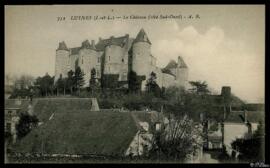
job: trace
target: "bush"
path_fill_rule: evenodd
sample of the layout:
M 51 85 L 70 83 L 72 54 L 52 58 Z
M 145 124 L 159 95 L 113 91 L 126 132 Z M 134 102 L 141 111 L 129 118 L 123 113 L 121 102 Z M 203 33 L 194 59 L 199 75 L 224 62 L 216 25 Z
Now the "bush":
M 27 113 L 21 113 L 19 122 L 16 126 L 17 134 L 19 139 L 23 138 L 25 136 L 30 132 L 33 127 L 37 126 L 39 120 L 38 119 L 36 116 L 32 116 Z

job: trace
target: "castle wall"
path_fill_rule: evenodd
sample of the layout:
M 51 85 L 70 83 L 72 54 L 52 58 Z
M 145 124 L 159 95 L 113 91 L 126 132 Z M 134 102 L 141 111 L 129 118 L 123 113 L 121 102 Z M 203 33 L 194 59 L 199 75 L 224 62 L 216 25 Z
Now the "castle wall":
M 70 68 L 74 73 L 75 71 L 76 60 L 80 59 L 79 58 L 79 54 L 73 54 L 75 55 L 71 55 L 69 56 L 70 62 Z
M 163 73 L 162 74 L 162 82 L 161 87 L 163 87 L 167 88 L 174 85 L 175 83 L 175 77 L 169 74 Z
M 89 81 L 91 77 L 91 69 L 99 67 L 100 70 L 100 66 L 101 65 L 97 66 L 98 62 L 98 58 L 100 55 L 100 53 L 94 50 L 90 49 L 81 49 L 79 52 L 78 64 L 83 72 L 84 72 L 85 76 L 84 77 L 85 82 L 84 87 L 90 86 L 89 85 Z
M 60 76 L 61 73 L 62 75 L 63 78 L 67 77 L 67 73 L 70 69 L 70 62 L 69 55 L 69 51 L 63 50 L 57 50 L 56 53 L 55 70 L 55 81 L 53 82 L 56 82 Z
M 123 48 L 119 46 L 115 45 L 110 45 L 105 48 L 105 63 L 104 74 L 119 74 L 119 80 L 125 80 L 127 79 L 128 65 L 128 54 L 126 49 L 124 46 Z M 125 76 L 125 78 L 122 77 Z
M 188 69 L 186 68 L 177 68 L 176 73 L 176 86 L 181 87 L 187 87 L 188 85 Z

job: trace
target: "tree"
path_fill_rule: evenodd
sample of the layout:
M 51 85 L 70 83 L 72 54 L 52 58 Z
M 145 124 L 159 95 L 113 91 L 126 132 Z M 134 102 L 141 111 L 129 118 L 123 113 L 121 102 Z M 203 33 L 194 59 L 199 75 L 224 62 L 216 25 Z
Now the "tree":
M 195 93 L 200 95 L 204 95 L 210 93 L 210 92 L 207 87 L 208 87 L 208 83 L 207 85 L 206 81 L 200 82 L 202 81 L 191 81 L 189 82 L 190 84 L 193 88 L 191 89 L 190 90 Z
M 20 117 L 18 124 L 16 126 L 17 134 L 19 139 L 23 138 L 25 136 L 30 132 L 32 128 L 37 126 L 39 120 L 38 119 L 36 116 L 32 116 L 27 113 L 22 113 L 21 112 Z
M 41 91 L 42 95 L 48 96 L 48 92 L 51 91 L 52 94 L 54 77 L 52 77 L 47 73 L 42 77 L 38 77 L 36 81 L 36 85 L 38 86 Z
M 156 81 L 157 77 L 155 73 L 153 72 L 151 72 L 150 76 L 146 83 L 146 89 L 148 93 L 152 93 L 157 97 L 159 97 L 161 92 L 160 88 L 157 83 Z
M 243 161 L 252 162 L 263 161 L 264 157 L 264 151 L 263 151 L 265 147 L 264 146 L 265 141 L 264 137 L 265 133 L 264 126 L 261 121 L 258 126 L 258 129 L 253 133 L 251 138 L 239 138 L 232 142 L 232 147 L 234 150 L 239 152 L 239 157 L 238 155 L 239 160 Z
M 65 85 L 64 81 L 65 82 L 62 76 L 62 74 L 60 74 L 60 76 L 57 81 L 56 83 L 57 95 L 59 95 L 59 91 L 61 94 L 62 90 L 64 90 Z
M 142 79 L 138 76 L 137 76 L 136 72 L 132 71 L 130 71 L 128 75 L 128 79 L 129 91 L 131 93 L 138 93 L 141 89 L 141 85 Z
M 71 95 L 73 92 L 73 88 L 75 84 L 74 72 L 71 70 L 68 72 L 68 76 L 66 82 L 66 87 L 69 88 Z
M 89 81 L 89 86 L 92 93 L 93 95 L 93 91 L 97 89 L 98 85 L 97 81 L 96 80 L 96 72 L 95 68 L 92 68 L 91 71 L 91 77 Z
M 21 75 L 21 76 L 15 79 L 14 80 L 14 84 L 15 86 L 11 94 L 10 98 L 12 98 L 23 97 L 21 98 L 29 97 L 30 92 L 29 91 L 29 90 L 32 86 L 34 82 L 34 77 L 33 77 L 29 75 Z M 11 78 L 12 77 L 7 77 L 10 82 Z
M 75 78 L 74 76 L 75 82 L 75 87 L 79 92 L 80 94 L 80 90 L 82 86 L 83 86 L 85 81 L 84 80 L 84 75 L 86 75 L 82 72 L 80 67 L 78 66 L 75 71 Z
M 150 156 L 150 158 L 170 160 L 170 161 L 174 160 L 183 161 L 189 157 L 187 156 L 197 153 L 198 149 L 200 148 L 202 144 L 202 140 L 201 138 L 202 134 L 199 128 L 195 127 L 193 122 L 186 116 L 185 116 L 180 119 L 181 118 L 170 119 L 170 121 L 163 131 L 162 130 L 155 133 L 154 138 L 153 136 L 152 146 L 151 150 L 146 154 Z

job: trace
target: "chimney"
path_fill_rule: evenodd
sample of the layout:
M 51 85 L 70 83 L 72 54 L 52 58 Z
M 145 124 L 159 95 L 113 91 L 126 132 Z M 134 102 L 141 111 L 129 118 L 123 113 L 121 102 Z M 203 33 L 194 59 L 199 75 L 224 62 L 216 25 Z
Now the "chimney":
M 110 39 L 113 39 L 114 37 L 115 36 L 111 36 Z
M 229 112 L 231 112 L 231 87 L 229 86 L 223 86 L 221 91 L 221 95 L 223 98 L 223 103 L 226 110 L 224 111 Z
M 95 40 L 91 40 L 91 45 L 94 46 L 95 46 Z
M 99 41 L 102 41 L 102 39 L 103 38 L 99 37 Z
M 245 108 L 244 111 L 244 122 L 247 123 L 247 112 Z

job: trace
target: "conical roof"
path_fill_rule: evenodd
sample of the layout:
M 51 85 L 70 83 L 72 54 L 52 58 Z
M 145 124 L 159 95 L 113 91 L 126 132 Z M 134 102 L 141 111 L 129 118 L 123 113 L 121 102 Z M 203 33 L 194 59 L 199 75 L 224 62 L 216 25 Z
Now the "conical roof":
M 179 56 L 178 59 L 178 67 L 181 68 L 188 68 L 186 64 L 181 56 Z
M 137 35 L 134 41 L 134 43 L 137 42 L 146 42 L 150 44 L 151 44 L 151 43 L 146 34 L 143 28 L 142 28 Z
M 69 51 L 69 50 L 66 45 L 64 41 L 63 41 L 59 43 L 59 46 L 57 50 L 65 50 Z

